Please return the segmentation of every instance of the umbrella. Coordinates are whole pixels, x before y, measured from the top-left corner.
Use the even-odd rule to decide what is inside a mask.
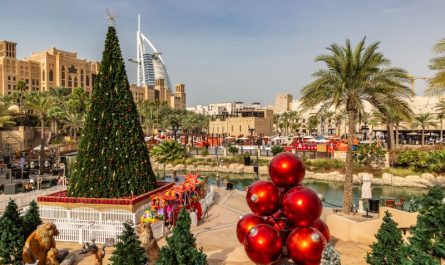
[[[41,145],[38,146],[33,149],[33,150],[37,151],[41,149]],[[44,145],[44,150],[48,150],[49,148],[45,146]]]
[[[415,136],[419,134],[415,132],[410,132],[412,133],[408,133],[407,135],[411,136]]]
[[[371,183],[371,179],[369,175],[364,175],[362,181],[362,190],[361,197],[365,199],[370,199],[372,198]]]

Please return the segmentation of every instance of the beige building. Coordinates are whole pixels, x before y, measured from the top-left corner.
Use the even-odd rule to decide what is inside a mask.
[[[138,86],[134,84],[130,84],[130,89],[132,93],[134,101],[137,102],[146,100],[151,101],[167,102],[170,107],[176,109],[186,109],[186,101],[185,84],[177,84],[174,96],[169,89],[165,85],[164,79],[158,79],[155,86],[146,85],[142,86]]]
[[[235,115],[229,116],[224,116],[218,117],[210,121],[209,126],[209,134],[219,135],[236,136],[234,137],[243,136],[271,136],[273,131],[273,110],[265,109],[255,109],[245,108],[238,111]]]
[[[99,62],[89,61],[85,59],[77,59],[77,52],[70,52],[59,50],[53,47],[47,50],[39,52],[33,52],[31,56],[21,60],[17,59],[16,47],[16,43],[8,41],[0,41],[0,91],[1,95],[8,95],[17,90],[17,81],[24,80],[26,84],[27,91],[47,91],[51,88],[58,87],[66,87],[70,89],[77,87],[81,87],[91,93],[94,80],[99,70]]]
[[[99,71],[100,66],[99,62],[91,61],[77,58],[77,53],[60,50],[53,47],[47,50],[32,53],[32,55],[22,60],[17,59],[16,43],[8,41],[0,41],[0,95],[9,95],[17,91],[17,83],[21,80],[25,81],[27,91],[47,91],[51,88],[60,87],[66,87],[71,90],[77,87],[81,87],[91,94],[94,81]],[[158,79],[155,86],[137,86],[133,84],[129,87],[135,101],[146,100],[152,101],[157,100],[161,102],[164,101],[168,103],[170,107],[180,109],[185,109],[186,103],[185,84],[178,84],[174,93],[169,90],[165,84],[163,79]]]

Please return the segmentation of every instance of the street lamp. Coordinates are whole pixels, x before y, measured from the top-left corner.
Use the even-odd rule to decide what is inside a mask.
[[[174,135],[175,142],[177,139],[177,132],[179,128],[179,122],[177,120],[173,120],[175,121],[172,121],[171,126],[172,124],[172,128]]]

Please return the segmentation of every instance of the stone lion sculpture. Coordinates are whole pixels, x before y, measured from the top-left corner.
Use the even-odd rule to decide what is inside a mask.
[[[39,226],[27,239],[24,245],[22,253],[23,263],[29,263],[34,264],[38,260],[38,265],[47,265],[47,256],[50,249],[55,249],[55,250],[52,250],[50,255],[53,255],[56,250],[56,243],[54,237],[59,234],[56,225],[50,223],[46,223]]]
[[[47,252],[46,259],[46,265],[60,265],[59,261],[57,260],[58,254],[58,250],[56,248],[52,248]]]
[[[147,255],[148,259],[148,265],[152,265],[156,264],[159,259],[160,255],[160,249],[157,243],[157,240],[154,238],[152,230],[150,223],[142,223],[138,225],[137,229],[139,240],[141,241],[141,245],[144,249]]]

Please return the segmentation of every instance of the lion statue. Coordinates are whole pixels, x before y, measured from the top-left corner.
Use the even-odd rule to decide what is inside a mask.
[[[142,223],[138,225],[137,230],[139,238],[140,242],[141,240],[141,245],[144,249],[147,255],[148,259],[148,265],[152,265],[156,264],[159,259],[160,255],[160,249],[155,238],[154,238],[152,230],[150,223]]]
[[[56,248],[52,248],[47,252],[46,259],[46,265],[60,265],[59,261],[57,259],[58,254],[58,250]]]
[[[47,265],[46,259],[49,251],[56,248],[56,245],[54,237],[58,235],[59,232],[54,224],[50,223],[46,223],[39,226],[27,239],[24,245],[22,253],[23,263],[29,263],[34,264],[38,259],[38,265]],[[50,252],[54,254],[54,249]]]

